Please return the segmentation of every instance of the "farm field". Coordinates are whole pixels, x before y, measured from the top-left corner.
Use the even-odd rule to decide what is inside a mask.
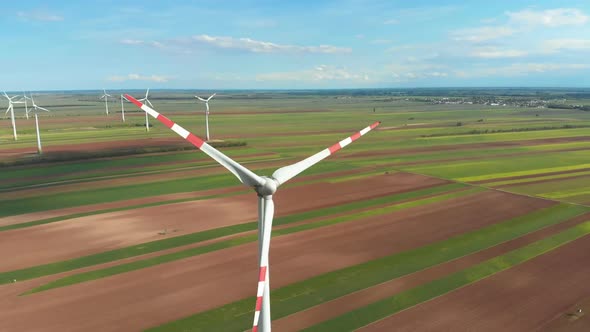
[[[409,331],[432,330],[520,331],[537,329],[550,331],[587,330],[590,326],[587,314],[573,315],[578,307],[590,313],[590,288],[587,284],[590,234],[590,112],[574,109],[535,108],[470,104],[437,104],[399,94],[389,95],[341,91],[257,92],[230,91],[219,93],[210,108],[211,144],[258,174],[269,175],[278,168],[296,162],[331,145],[374,122],[383,122],[374,130],[288,183],[274,196],[276,207],[271,246],[273,327],[278,331]],[[34,120],[24,119],[22,105],[15,105],[19,141],[13,141],[9,118],[0,118],[0,250],[6,254],[0,264],[0,331],[139,331],[242,331],[250,329],[256,300],[257,256],[256,196],[222,167],[152,118],[150,132],[145,131],[144,114],[131,103],[125,103],[127,121],[122,123],[119,100],[110,103],[111,115],[104,115],[104,105],[92,91],[35,94],[36,101],[54,112],[39,116],[44,155],[37,155]],[[153,90],[154,108],[199,136],[204,136],[204,111],[188,91]]]

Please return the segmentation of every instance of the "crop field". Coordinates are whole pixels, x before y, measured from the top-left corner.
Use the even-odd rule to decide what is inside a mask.
[[[219,94],[211,103],[210,125],[212,145],[260,175],[270,175],[276,169],[308,157],[376,121],[383,121],[379,127],[284,185],[274,197],[276,208],[270,253],[272,318],[275,331],[506,331],[590,329],[590,264],[590,112],[574,109],[535,108],[470,104],[436,104],[401,95],[359,94],[340,92],[229,91]],[[18,140],[13,140],[9,117],[0,118],[0,252],[0,331],[245,331],[251,327],[256,297],[258,243],[256,196],[224,168],[152,118],[147,133],[144,112],[125,102],[126,123],[122,121],[120,100],[109,102],[109,116],[95,92],[35,93],[35,102],[53,111],[39,115],[44,154],[37,154],[34,119],[25,119],[23,104],[15,105]],[[154,108],[202,138],[204,134],[204,107],[187,91],[154,90],[151,98]]]

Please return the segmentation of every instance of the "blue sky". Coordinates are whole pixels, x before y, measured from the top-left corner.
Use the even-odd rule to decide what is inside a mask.
[[[527,86],[590,87],[590,2],[586,0],[572,1],[446,1],[347,0],[343,1],[107,1],[22,1],[3,2],[0,23],[0,36],[2,41],[0,89],[13,90],[111,89],[142,88],[248,89],[413,87],[476,86]]]

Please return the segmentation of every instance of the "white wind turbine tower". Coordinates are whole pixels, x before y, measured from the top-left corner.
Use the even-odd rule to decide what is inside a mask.
[[[38,154],[42,154],[42,149],[40,133],[39,127],[38,116],[38,111],[40,110],[48,112],[51,112],[47,109],[39,106],[35,104],[32,93],[31,96],[30,100],[31,99],[33,107],[32,111],[34,111],[35,118],[36,130],[37,140]]]
[[[3,93],[5,97],[8,101],[9,105],[7,109],[6,113],[10,112],[12,128],[13,130],[13,136],[15,141],[18,139],[16,129],[15,119],[14,112],[14,108],[13,104],[16,103],[22,103],[19,101],[13,101],[13,99],[19,97],[17,96],[10,97],[5,93],[7,92],[3,92]]]
[[[122,116],[122,120],[123,122],[127,121],[125,119],[124,100],[127,100],[124,95],[121,94],[121,108]]]
[[[274,214],[274,204],[272,198],[278,187],[297,175],[359,138],[378,126],[381,122],[376,122],[351,136],[309,157],[294,164],[280,168],[273,173],[271,177],[259,176],[208,144],[201,139],[151,108],[130,96],[126,95],[127,99],[172,130],[226,168],[232,173],[245,185],[252,188],[258,195],[258,212],[259,216],[258,227],[259,249],[259,278],[253,326],[253,332],[257,332],[260,325],[260,331],[267,332],[271,331],[269,273],[269,256],[272,222]]]
[[[194,96],[199,100],[205,102],[206,108],[206,140],[208,141],[210,140],[209,129],[208,119],[209,113],[209,106],[208,102],[217,94],[215,92],[214,94],[209,97],[210,98],[205,99],[198,96]]]
[[[152,107],[153,107],[152,103],[150,102],[148,98],[150,89],[148,88],[146,91],[145,97],[141,99],[137,100],[143,102],[144,102],[148,104]],[[145,115],[145,119],[146,131],[150,132],[149,131],[149,118],[147,112]],[[128,98],[127,100],[129,100]]]
[[[105,100],[105,105],[106,115],[110,114],[109,113],[108,104],[108,97],[112,97],[111,95],[107,94],[105,89],[103,89],[103,95],[99,98]]]

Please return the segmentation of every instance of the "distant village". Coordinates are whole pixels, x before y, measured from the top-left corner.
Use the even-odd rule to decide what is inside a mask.
[[[590,111],[590,106],[586,105],[575,105],[567,104],[567,99],[555,99],[551,100],[523,98],[507,97],[485,96],[476,96],[472,97],[428,97],[406,98],[405,101],[428,102],[434,104],[465,104],[474,105],[472,104],[505,107],[515,107],[538,108],[572,109],[579,109],[585,111]]]

